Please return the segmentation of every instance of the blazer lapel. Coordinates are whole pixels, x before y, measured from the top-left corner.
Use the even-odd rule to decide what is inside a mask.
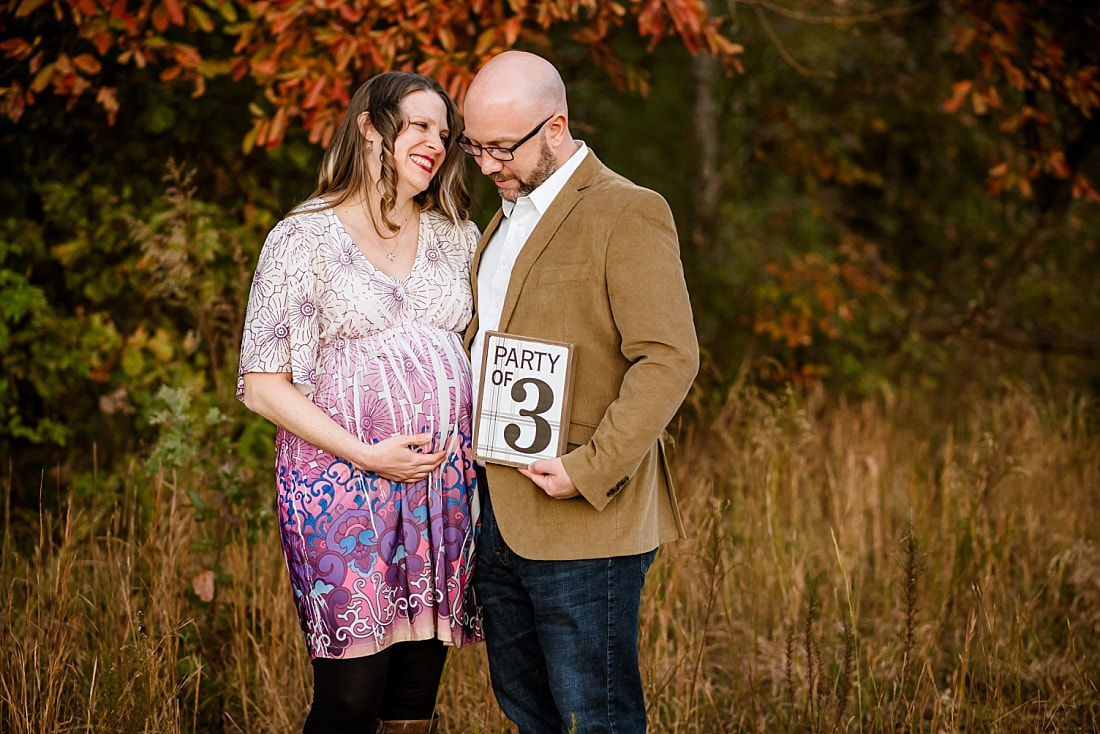
[[[499,329],[506,332],[511,317],[523,288],[538,258],[568,215],[580,200],[582,191],[591,184],[592,179],[603,167],[592,151],[588,150],[586,157],[555,198],[551,205],[543,215],[523,246],[513,267],[509,284],[502,310]]]

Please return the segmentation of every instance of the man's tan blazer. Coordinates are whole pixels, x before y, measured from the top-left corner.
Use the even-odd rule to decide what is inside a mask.
[[[489,493],[499,529],[511,550],[532,560],[566,560],[638,554],[685,535],[660,436],[681,404],[698,371],[698,348],[672,214],[664,198],[607,169],[589,149],[585,158],[536,225],[514,264],[498,330],[512,334],[575,344],[574,390],[564,466],[582,496],[565,500],[552,499],[513,467],[486,463]],[[499,210],[483,233],[473,264],[475,313],[465,338],[467,350],[478,328],[476,275],[484,248],[502,220]],[[481,366],[473,366],[476,380]]]

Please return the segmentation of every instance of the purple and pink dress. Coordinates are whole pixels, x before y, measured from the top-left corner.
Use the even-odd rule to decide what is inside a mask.
[[[471,221],[457,226],[437,211],[421,212],[416,258],[408,276],[399,280],[376,269],[356,247],[331,208],[288,216],[272,229],[263,247],[252,284],[242,342],[238,396],[243,395],[243,374],[250,372],[290,373],[294,385],[345,429],[369,444],[399,434],[431,433],[430,452],[450,447],[446,460],[424,480],[414,483],[393,482],[353,467],[347,460],[323,451],[280,428],[276,434],[277,505],[283,549],[310,657],[338,658],[371,655],[397,642],[436,639],[456,647],[481,640],[481,611],[471,594],[478,509],[471,437],[471,368],[460,337],[472,314],[470,267],[479,232]]]

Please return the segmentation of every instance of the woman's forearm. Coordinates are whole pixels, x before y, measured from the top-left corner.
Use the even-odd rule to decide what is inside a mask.
[[[292,384],[290,373],[245,373],[243,404],[276,425],[324,451],[347,460],[358,468],[371,471],[371,446],[361,441],[341,426]]]
[[[292,434],[326,452],[345,459],[358,469],[378,474],[393,481],[409,482],[421,480],[445,458],[447,451],[427,452],[416,451],[413,447],[428,447],[433,438],[430,434],[414,435],[396,435],[373,444],[365,443],[341,426],[293,385],[289,373],[245,373],[244,378],[244,392],[243,401],[247,407]]]

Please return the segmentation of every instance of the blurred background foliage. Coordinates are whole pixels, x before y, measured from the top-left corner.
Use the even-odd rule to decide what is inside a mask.
[[[685,410],[686,419],[708,419],[735,385],[815,387],[837,396],[926,391],[949,408],[955,396],[1020,381],[1042,391],[1095,393],[1100,384],[1099,216],[1093,182],[1100,179],[1098,29],[1096,4],[944,0],[895,5],[867,0],[794,0],[786,4],[735,1],[709,9],[737,49],[656,40],[639,25],[606,26],[594,44],[584,12],[494,41],[540,52],[557,63],[569,88],[573,130],[610,166],[667,197],[676,215],[705,363]],[[232,20],[259,4],[182,3],[199,9],[175,22],[180,3],[149,3],[155,28],[143,37],[149,49],[175,43],[177,64],[191,52],[211,62],[168,74],[169,65],[100,51],[95,65],[68,49],[90,18],[60,11],[83,3],[8,2],[4,13],[0,185],[0,452],[8,482],[8,519],[16,528],[67,493],[117,493],[136,463],[182,467],[211,481],[201,507],[228,523],[269,512],[270,426],[241,407],[234,396],[240,328],[252,271],[267,229],[312,189],[321,153],[317,119],[299,108],[287,118],[268,77],[230,70]],[[483,226],[498,203],[472,167],[476,222]],[[109,95],[73,94],[73,86],[92,68]],[[349,69],[343,82],[351,90],[377,68],[367,59]],[[451,86],[462,92],[464,76],[455,70]],[[278,119],[280,134],[258,146]],[[482,57],[464,56],[467,71]]]
[[[546,0],[381,3],[373,0],[9,0],[0,12],[0,454],[4,476],[0,571],[8,596],[0,726],[16,731],[291,731],[301,723],[310,684],[272,518],[272,426],[235,400],[240,330],[253,269],[268,228],[313,189],[323,141],[355,85],[386,66],[435,73],[458,97],[483,59],[513,44],[553,59],[569,86],[572,129],[611,167],[666,196],[675,213],[703,356],[702,370],[676,424],[676,468],[691,539],[661,551],[643,616],[653,731],[1093,731],[1100,606],[1096,444],[1100,373],[1100,195],[1100,5],[1049,0],[667,0],[629,3]],[[506,731],[489,695],[481,651],[456,656],[441,701],[445,731]],[[473,168],[474,219],[484,227],[499,201]]]

